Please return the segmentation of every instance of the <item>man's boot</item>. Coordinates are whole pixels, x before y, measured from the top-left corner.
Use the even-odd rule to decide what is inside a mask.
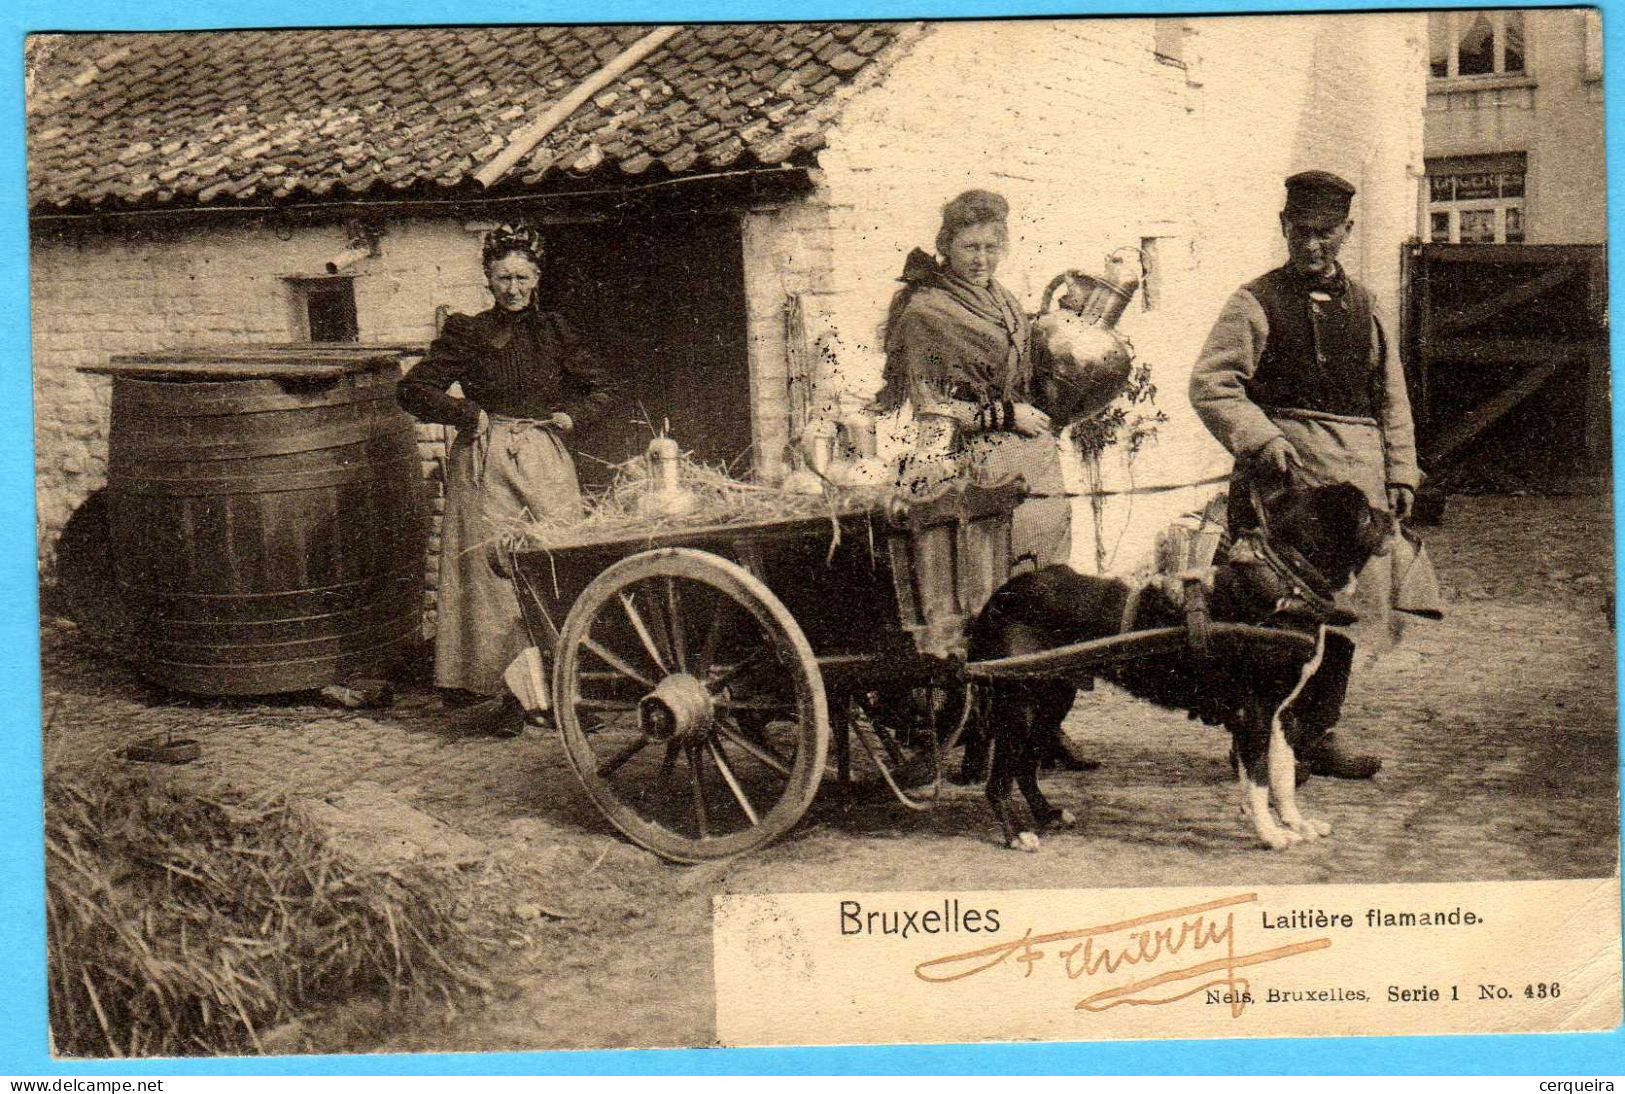
[[[1102,765],[1100,760],[1079,756],[1072,748],[1069,740],[1064,731],[1057,730],[1049,740],[1046,754],[1040,766],[1064,772],[1086,772],[1098,770]]]
[[[1303,749],[1299,762],[1311,775],[1347,779],[1370,779],[1382,768],[1382,759],[1372,754],[1356,752],[1342,741],[1335,732],[1327,732]]]
[[[1284,716],[1297,724],[1304,739],[1298,749],[1300,783],[1308,775],[1349,779],[1369,779],[1381,769],[1382,761],[1378,756],[1354,751],[1330,728],[1338,723],[1349,683],[1355,652],[1354,643],[1345,635],[1334,631],[1326,634],[1321,665]]]

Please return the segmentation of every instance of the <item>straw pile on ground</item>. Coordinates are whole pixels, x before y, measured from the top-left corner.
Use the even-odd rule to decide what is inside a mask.
[[[48,771],[45,779],[50,1017],[55,1052],[72,1056],[192,1055],[267,1051],[261,1036],[314,1006],[379,995],[398,1000],[452,997],[479,983],[454,907],[460,887],[451,871],[418,865],[382,872],[357,869],[334,852],[317,828],[285,802],[256,801],[191,775],[70,768]]]
[[[678,459],[678,486],[696,499],[692,508],[678,516],[650,510],[643,500],[659,488],[642,456],[616,465],[610,486],[588,498],[585,519],[537,518],[507,530],[517,547],[545,549],[656,536],[695,527],[730,527],[803,517],[837,518],[841,513],[864,509],[891,495],[891,488],[839,489],[828,483],[824,494],[802,494],[732,477],[726,469],[703,464],[686,455]]]

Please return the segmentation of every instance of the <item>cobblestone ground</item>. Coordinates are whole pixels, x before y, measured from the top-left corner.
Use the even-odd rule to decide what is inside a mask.
[[[1382,773],[1368,784],[1315,780],[1304,791],[1309,808],[1334,824],[1333,838],[1277,855],[1257,848],[1237,810],[1223,734],[1102,689],[1082,698],[1067,727],[1079,750],[1104,761],[1094,774],[1049,776],[1047,790],[1084,822],[1031,857],[999,848],[980,790],[956,789],[931,813],[911,813],[877,794],[827,788],[801,827],[779,845],[738,862],[694,868],[669,867],[618,839],[577,787],[555,738],[535,734],[512,742],[467,734],[429,691],[409,689],[389,711],[345,712],[305,702],[233,703],[181,699],[154,691],[55,620],[44,626],[45,751],[114,761],[123,744],[171,729],[202,742],[205,767],[242,786],[320,800],[371,783],[475,839],[486,850],[468,869],[476,896],[470,926],[499,947],[492,971],[504,988],[465,1012],[367,1013],[363,1007],[325,1016],[296,1047],[308,1050],[463,1050],[701,1044],[712,1040],[709,898],[716,892],[1413,881],[1601,876],[1616,870],[1618,762],[1614,646],[1605,605],[1612,590],[1612,536],[1606,498],[1453,498],[1448,524],[1428,537],[1450,610],[1446,623],[1413,626],[1402,648],[1356,680],[1343,722],[1350,735],[1387,759]]]

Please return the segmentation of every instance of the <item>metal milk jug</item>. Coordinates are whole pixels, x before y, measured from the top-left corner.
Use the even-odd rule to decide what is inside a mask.
[[[1107,258],[1107,276],[1099,277],[1077,270],[1066,271],[1054,278],[1045,290],[1040,313],[1033,323],[1032,338],[1035,366],[1042,397],[1056,430],[1103,412],[1127,387],[1134,353],[1128,339],[1114,329],[1139,285],[1140,277],[1115,254]],[[1050,310],[1056,292],[1063,284],[1068,287],[1055,310]]]

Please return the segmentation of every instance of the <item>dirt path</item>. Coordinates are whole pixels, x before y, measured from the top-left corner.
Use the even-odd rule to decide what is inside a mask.
[[[123,743],[172,727],[203,741],[208,766],[241,785],[321,798],[370,781],[480,842],[487,853],[469,868],[476,898],[469,926],[498,947],[492,970],[504,988],[467,1012],[335,1017],[306,1047],[327,1050],[441,1051],[708,1044],[712,1038],[710,898],[720,892],[867,889],[975,889],[1606,876],[1616,868],[1618,763],[1614,647],[1603,602],[1612,588],[1612,533],[1604,498],[1454,498],[1447,525],[1429,536],[1451,611],[1445,624],[1414,628],[1405,647],[1355,683],[1343,720],[1349,733],[1387,758],[1383,773],[1369,784],[1316,780],[1304,791],[1309,807],[1334,825],[1334,838],[1278,855],[1256,849],[1236,811],[1223,734],[1102,689],[1082,698],[1067,727],[1080,749],[1104,761],[1098,773],[1049,777],[1046,789],[1084,822],[1031,857],[1002,849],[979,790],[954,788],[933,812],[911,813],[873,792],[826,789],[802,826],[781,844],[739,862],[696,868],[669,867],[618,839],[578,789],[555,739],[535,735],[511,742],[463,735],[430,694],[413,690],[388,712],[342,712],[300,703],[232,705],[161,697],[54,623],[45,628],[47,747],[111,757]]]

